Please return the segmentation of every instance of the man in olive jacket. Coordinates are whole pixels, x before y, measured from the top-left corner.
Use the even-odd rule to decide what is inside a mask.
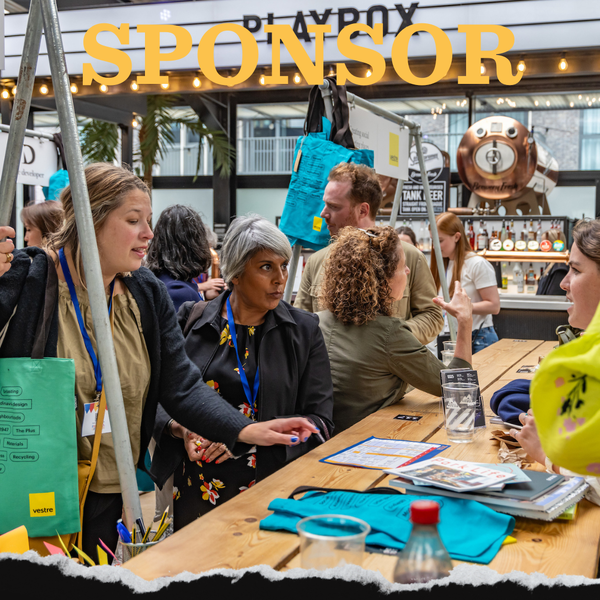
[[[341,228],[347,226],[359,227],[364,229],[375,226],[375,218],[383,197],[381,188],[376,173],[368,167],[351,163],[341,163],[332,169],[328,177],[329,181],[324,193],[325,206],[320,216],[325,219],[329,231],[332,237],[336,236]],[[426,344],[436,338],[443,326],[442,310],[432,302],[432,298],[438,295],[428,264],[423,254],[412,245],[401,242],[410,271],[405,291],[402,299],[394,303],[393,316],[404,319],[411,332],[422,344]],[[324,262],[330,251],[330,246],[317,252],[310,257],[304,269],[299,290],[293,306],[310,312],[317,312],[323,309],[319,304],[318,297],[322,279]]]

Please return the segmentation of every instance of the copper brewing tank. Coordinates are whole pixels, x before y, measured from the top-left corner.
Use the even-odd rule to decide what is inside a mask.
[[[491,116],[478,121],[469,128],[463,137],[457,151],[457,168],[462,181],[470,191],[487,200],[500,201],[518,198],[530,189],[546,195],[552,191],[558,181],[558,163],[542,140],[536,143],[535,137],[518,121],[508,116]]]

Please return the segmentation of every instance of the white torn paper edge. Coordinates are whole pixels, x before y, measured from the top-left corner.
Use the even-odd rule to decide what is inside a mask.
[[[0,553],[0,559],[27,560],[42,566],[55,565],[64,576],[90,578],[109,583],[120,583],[127,586],[136,593],[156,592],[167,586],[172,582],[189,582],[215,575],[229,576],[234,584],[247,573],[257,573],[271,581],[280,581],[284,579],[300,579],[310,577],[358,582],[364,585],[377,584],[380,591],[387,594],[398,591],[406,590],[429,589],[435,586],[446,586],[450,584],[469,585],[492,585],[502,582],[510,582],[519,584],[531,590],[540,585],[548,586],[559,585],[570,587],[597,584],[597,580],[590,579],[583,576],[563,575],[552,578],[540,573],[527,574],[520,571],[514,571],[508,574],[500,574],[486,566],[465,564],[457,565],[451,572],[449,577],[422,584],[399,584],[389,582],[380,572],[366,569],[356,565],[347,565],[323,571],[296,568],[283,572],[277,571],[265,564],[237,570],[231,569],[215,569],[199,574],[194,574],[187,571],[171,577],[162,577],[148,581],[123,568],[108,566],[85,567],[66,557],[57,555],[42,557],[32,550],[24,554]]]

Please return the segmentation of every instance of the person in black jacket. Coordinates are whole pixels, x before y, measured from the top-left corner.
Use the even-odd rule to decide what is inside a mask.
[[[230,288],[212,301],[202,305],[201,316],[193,303],[183,303],[178,315],[181,328],[188,330],[185,345],[187,354],[202,373],[203,380],[242,414],[257,422],[293,415],[305,417],[319,428],[325,439],[332,434],[333,389],[328,357],[316,315],[297,309],[282,301],[291,249],[286,237],[276,226],[259,216],[250,215],[233,220],[224,240],[221,258],[222,273]],[[180,446],[168,457],[163,456],[164,441],[168,441],[168,428],[177,429],[178,424],[165,414],[157,419],[155,434],[157,449],[154,459],[158,461],[169,460],[174,471],[173,510],[175,531],[273,473],[320,442],[315,438],[294,448],[252,448],[246,452],[236,452],[206,436],[192,435],[185,454]]]
[[[85,173],[107,301],[113,288],[114,342],[134,461],[144,470],[143,459],[152,433],[159,400],[179,422],[197,433],[223,443],[235,453],[242,453],[255,445],[271,444],[298,445],[318,429],[305,419],[294,418],[255,423],[233,408],[203,382],[199,371],[186,355],[183,338],[172,303],[163,284],[148,270],[140,267],[146,248],[153,235],[150,227],[151,211],[149,192],[143,181],[125,168],[98,162],[85,168]],[[59,282],[57,299],[44,356],[74,359],[77,409],[78,458],[89,459],[92,438],[80,435],[85,404],[95,402],[98,383],[76,314],[75,305],[79,305],[83,324],[95,351],[96,344],[81,262],[80,244],[89,242],[78,237],[70,186],[60,196],[66,216],[63,225],[48,241],[48,253],[55,261]],[[34,247],[14,252],[11,268],[0,277],[0,332],[4,335],[0,349],[0,358],[31,356],[36,325],[43,308],[49,264],[43,250]],[[83,524],[83,551],[93,556],[100,537],[112,550],[117,546],[116,521],[121,517],[122,503],[111,434],[103,433],[98,462],[85,504]],[[149,474],[160,487],[168,476],[153,465]],[[75,298],[64,280],[68,272],[74,285]],[[57,261],[61,250],[65,261]],[[0,248],[10,250],[10,243]],[[186,433],[181,426],[180,437]]]

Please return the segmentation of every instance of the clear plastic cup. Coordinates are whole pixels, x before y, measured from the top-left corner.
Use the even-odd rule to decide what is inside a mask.
[[[305,518],[298,522],[297,527],[300,537],[301,568],[310,569],[324,570],[347,564],[362,565],[366,538],[371,528],[366,522],[353,517],[332,514],[328,515],[319,515]]]
[[[443,390],[445,426],[448,440],[455,443],[468,443],[473,441],[475,418],[477,403],[478,385],[467,383],[447,383],[442,385]]]
[[[452,351],[448,351],[444,350],[441,354],[442,354],[442,361],[445,366],[448,367],[454,357],[454,352]]]
[[[452,352],[454,354],[456,347],[456,341],[444,341],[443,343],[443,347],[444,351]]]

